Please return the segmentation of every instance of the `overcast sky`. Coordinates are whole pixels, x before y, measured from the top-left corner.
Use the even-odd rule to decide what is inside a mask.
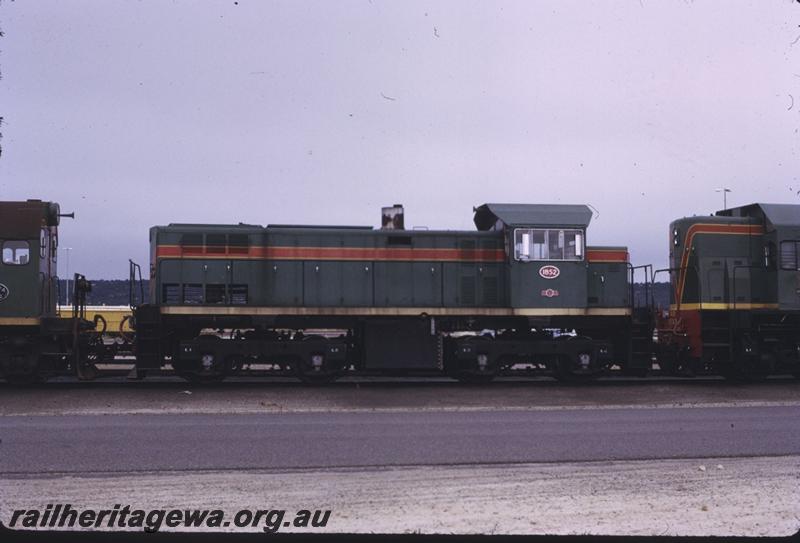
[[[125,278],[129,256],[144,264],[148,259],[148,227],[169,222],[379,224],[381,205],[405,204],[407,226],[472,230],[472,207],[485,202],[589,203],[600,212],[588,231],[589,244],[628,244],[634,264],[666,265],[669,221],[680,216],[711,213],[723,206],[718,187],[729,187],[728,206],[753,202],[800,203],[800,4],[789,0],[726,2],[629,0],[614,2],[323,1],[35,1],[1,2],[0,113],[4,118],[0,178],[2,200],[37,198],[57,201],[78,218],[61,224],[61,247],[72,247],[69,266],[93,278]]]

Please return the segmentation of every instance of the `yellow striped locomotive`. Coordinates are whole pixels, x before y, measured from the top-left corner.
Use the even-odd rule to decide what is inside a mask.
[[[752,204],[718,212],[715,216],[684,218],[671,223],[670,271],[672,298],[668,313],[661,316],[657,331],[659,340],[659,364],[674,373],[691,374],[713,373],[756,380],[775,373],[800,373],[800,206],[781,204]]]

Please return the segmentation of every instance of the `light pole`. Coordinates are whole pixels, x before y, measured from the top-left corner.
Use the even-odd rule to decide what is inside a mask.
[[[727,193],[731,192],[731,188],[721,187],[723,188],[719,188],[715,189],[715,192],[722,192],[723,194],[723,202],[724,206],[723,209],[726,210],[727,208]]]
[[[70,252],[72,248],[70,247],[65,247],[66,253],[66,296],[65,305],[69,305],[70,299],[70,293],[69,286],[70,288],[69,267],[69,260]]]

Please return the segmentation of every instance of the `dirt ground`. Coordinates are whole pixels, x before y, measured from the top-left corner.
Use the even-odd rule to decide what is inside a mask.
[[[238,509],[327,509],[332,511],[327,527],[315,531],[345,533],[578,534],[786,536],[800,529],[800,457],[754,458],[504,465],[499,466],[415,467],[359,470],[303,470],[279,473],[260,472],[144,473],[116,476],[0,479],[2,519],[7,526],[11,509],[41,507],[57,501],[103,510],[118,502],[144,508],[221,508],[231,517]],[[240,530],[261,532],[261,525]]]
[[[7,526],[12,508],[43,508],[47,503],[68,502],[74,507],[110,508],[116,502],[142,508],[221,508],[231,517],[238,509],[330,509],[329,525],[317,531],[344,533],[578,534],[786,536],[800,530],[800,456],[530,464],[476,465],[323,470],[129,473],[111,475],[31,477],[0,476],[0,518]],[[311,388],[291,383],[226,383],[220,387],[190,387],[182,382],[136,383],[51,384],[31,389],[0,388],[0,416],[147,413],[257,413],[273,412],[534,410],[681,407],[800,405],[800,381],[772,381],[755,385],[740,385],[723,382],[614,382],[583,386],[567,386],[545,382],[502,382],[479,388],[452,383],[378,383],[366,381]],[[261,526],[242,529],[260,532]]]

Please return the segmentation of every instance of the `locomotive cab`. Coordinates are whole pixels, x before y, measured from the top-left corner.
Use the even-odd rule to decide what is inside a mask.
[[[626,247],[586,246],[586,234],[592,215],[590,207],[582,205],[485,204],[476,209],[475,223],[479,230],[498,230],[504,233],[506,250],[509,293],[508,297],[518,314],[537,315],[627,315],[629,306],[628,253]]]
[[[83,318],[83,313],[75,312],[71,318],[59,318],[57,314],[58,279],[57,274],[57,230],[61,215],[58,203],[29,200],[24,202],[0,202],[0,247],[2,254],[0,261],[0,374],[9,381],[26,383],[49,375],[70,371],[82,378],[90,378],[93,373],[94,366],[80,355],[87,342],[80,334],[94,326]],[[83,293],[89,289],[89,283],[76,274],[81,280],[76,292]]]
[[[57,203],[29,200],[25,202],[0,202],[0,248],[2,255],[0,262],[0,325],[37,325],[42,317],[55,316],[57,283],[56,276],[57,227],[59,223],[59,208]]]
[[[507,257],[509,296],[513,308],[526,308],[532,313],[571,308],[586,308],[588,299],[585,254],[585,232],[591,218],[591,210],[585,205],[485,204],[476,210],[475,221],[477,228],[484,230],[500,230],[504,232]]]
[[[720,373],[732,377],[752,379],[762,378],[769,374],[785,372],[800,373],[800,266],[798,259],[800,232],[800,206],[780,204],[752,204],[716,212],[715,216],[682,218],[670,224],[670,257],[672,296],[669,321],[662,324],[660,334],[665,364],[695,373]]]
[[[800,206],[781,204],[754,204],[729,211],[732,213],[754,217],[764,226],[762,253],[762,266],[767,273],[774,276],[767,281],[770,297],[775,300],[780,311],[800,311]]]

